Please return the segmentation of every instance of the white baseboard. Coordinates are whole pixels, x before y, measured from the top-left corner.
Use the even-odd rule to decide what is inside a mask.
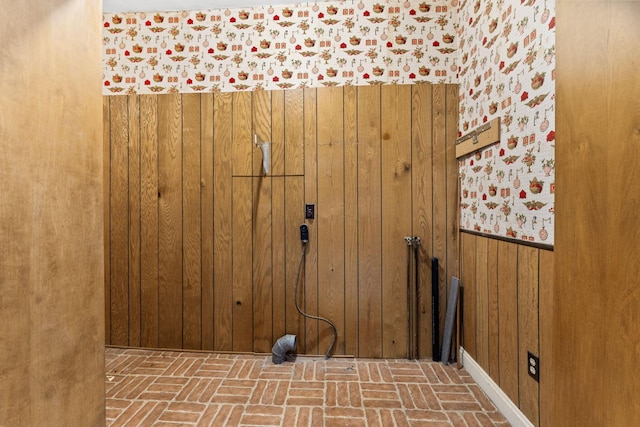
[[[475,360],[460,347],[460,359],[464,367],[467,371],[498,409],[505,417],[513,427],[535,427],[513,402],[509,398]]]

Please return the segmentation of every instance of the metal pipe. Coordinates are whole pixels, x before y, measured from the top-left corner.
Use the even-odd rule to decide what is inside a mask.
[[[297,339],[295,335],[290,334],[286,334],[277,340],[272,349],[272,362],[275,364],[281,364],[286,361],[291,361],[295,360],[295,353]]]

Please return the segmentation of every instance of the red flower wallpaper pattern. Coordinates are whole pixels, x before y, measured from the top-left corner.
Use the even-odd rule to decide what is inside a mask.
[[[465,157],[459,160],[461,183],[461,228],[521,241],[552,245],[554,240],[555,146],[555,0],[503,0],[493,1],[467,0],[460,3],[457,13],[460,23],[457,33],[460,62],[459,82],[461,86],[459,121],[461,136],[496,117],[500,118],[501,134],[500,143]]]
[[[457,63],[454,1],[347,1],[307,3],[294,6],[172,12],[115,13],[103,15],[104,91],[105,95],[183,92],[220,92],[246,90],[265,90],[346,85],[392,84],[409,84],[423,82],[457,82]]]

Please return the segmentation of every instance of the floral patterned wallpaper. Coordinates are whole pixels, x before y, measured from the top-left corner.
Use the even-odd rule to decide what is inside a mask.
[[[483,123],[496,117],[501,119],[501,142],[461,159],[459,163],[462,182],[461,209],[461,228],[518,240],[548,245],[554,244],[555,138],[555,0],[465,0],[460,3],[457,11],[460,21],[457,33],[460,62],[460,134],[464,135]]]
[[[110,14],[103,15],[104,95],[182,92],[224,92],[229,91],[376,84],[408,84],[422,82],[457,82],[456,1],[341,0],[278,7],[274,6],[238,9]]]

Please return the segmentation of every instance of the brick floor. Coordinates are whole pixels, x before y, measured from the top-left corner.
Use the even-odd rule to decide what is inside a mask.
[[[106,348],[106,404],[107,426],[201,427],[206,426],[342,426],[384,427],[391,426],[510,426],[465,370],[429,361],[381,360],[341,358],[331,359],[300,357],[294,362],[274,365],[269,356],[259,356]]]

